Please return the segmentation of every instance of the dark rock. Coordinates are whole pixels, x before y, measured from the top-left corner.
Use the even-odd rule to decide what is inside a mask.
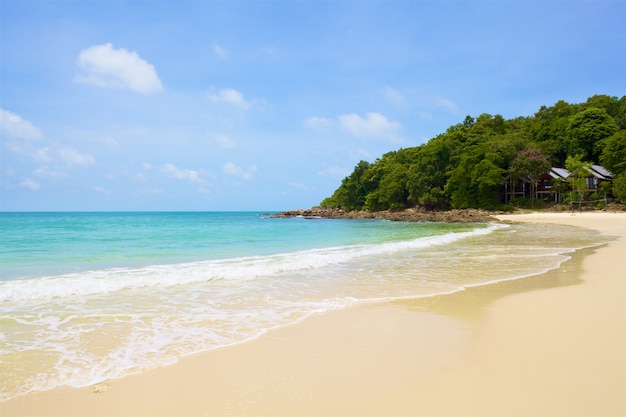
[[[443,211],[430,211],[418,208],[401,210],[367,211],[345,211],[341,209],[323,208],[313,208],[309,209],[301,209],[282,212],[271,215],[271,217],[282,218],[301,217],[309,219],[321,218],[336,219],[380,219],[394,221],[399,221],[416,222],[420,221],[441,222],[455,223],[490,222],[497,222],[498,220],[491,216],[490,212],[482,210],[470,209]]]

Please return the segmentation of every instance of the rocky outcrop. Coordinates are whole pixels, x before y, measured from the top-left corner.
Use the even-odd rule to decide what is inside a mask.
[[[381,219],[393,221],[403,221],[412,222],[425,221],[454,223],[491,222],[497,222],[498,220],[491,216],[490,212],[472,209],[441,211],[430,211],[423,209],[390,210],[378,211],[345,211],[341,209],[323,208],[306,209],[292,210],[271,215],[271,217],[281,218],[300,217],[313,219],[318,218],[343,219]]]

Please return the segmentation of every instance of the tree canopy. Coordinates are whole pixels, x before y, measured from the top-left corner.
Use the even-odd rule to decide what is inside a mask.
[[[467,208],[495,208],[500,205],[503,179],[506,175],[527,179],[532,183],[551,166],[564,167],[567,160],[573,158],[586,163],[601,163],[616,176],[614,183],[616,197],[626,201],[624,186],[626,182],[626,95],[620,98],[597,94],[583,103],[573,104],[559,101],[550,107],[542,106],[533,116],[505,119],[500,115],[482,114],[475,118],[468,115],[462,122],[450,127],[444,132],[420,146],[390,152],[372,162],[360,161],[352,172],[332,195],[321,202],[321,206],[355,210],[379,210],[420,206],[432,209]]]

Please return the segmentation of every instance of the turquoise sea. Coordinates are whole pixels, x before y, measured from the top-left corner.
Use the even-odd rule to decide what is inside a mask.
[[[484,285],[508,279],[520,279],[558,267],[575,250],[604,243],[607,239],[592,231],[564,226],[483,224],[404,223],[376,220],[341,220],[290,218],[273,218],[259,212],[0,213],[0,391],[4,400],[37,390],[47,390],[64,385],[80,387],[170,364],[184,356],[254,339],[273,328],[293,324],[315,313],[348,307],[359,303],[432,296],[462,291],[469,286]]]

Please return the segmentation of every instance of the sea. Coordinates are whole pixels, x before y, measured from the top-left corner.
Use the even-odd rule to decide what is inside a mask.
[[[607,243],[607,238],[591,230],[566,226],[492,223],[460,224],[305,218],[278,218],[259,212],[2,212],[0,220],[0,401],[61,386],[81,387],[176,363],[183,356],[254,340],[270,330],[296,323],[314,314],[371,302],[430,297],[458,292],[471,287],[534,276],[559,267],[575,250]]]

